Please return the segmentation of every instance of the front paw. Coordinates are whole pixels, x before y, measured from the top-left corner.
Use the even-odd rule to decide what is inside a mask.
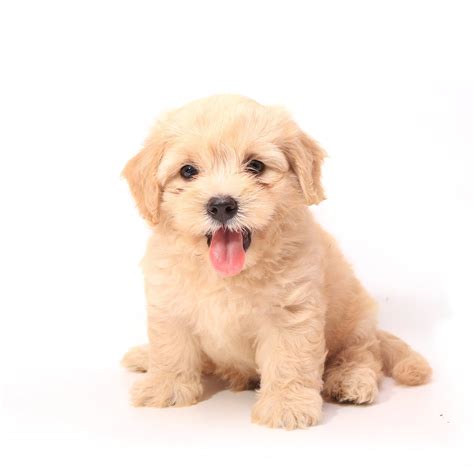
[[[320,422],[322,409],[322,399],[320,393],[315,389],[303,387],[289,389],[286,391],[279,391],[268,393],[262,393],[252,411],[252,422],[274,428],[283,428],[289,430],[313,426]]]
[[[145,406],[162,408],[172,406],[188,406],[197,403],[202,394],[202,385],[199,377],[184,380],[178,376],[174,375],[152,374],[149,373],[142,379],[136,382],[131,391],[132,403],[135,406]]]

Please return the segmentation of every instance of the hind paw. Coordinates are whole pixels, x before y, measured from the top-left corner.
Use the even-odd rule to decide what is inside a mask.
[[[346,370],[342,371],[335,370],[328,375],[324,383],[323,393],[326,398],[330,398],[342,403],[369,404],[374,402],[377,396],[378,392],[377,376],[373,370],[369,368],[357,368],[350,371]]]
[[[146,372],[148,367],[148,356],[149,354],[148,349],[148,345],[142,345],[131,348],[124,356],[121,362],[122,366],[132,371],[139,372]]]

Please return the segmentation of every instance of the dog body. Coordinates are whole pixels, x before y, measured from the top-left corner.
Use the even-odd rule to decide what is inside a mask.
[[[332,238],[314,220],[307,206],[324,198],[320,182],[320,168],[324,155],[320,146],[299,129],[284,110],[262,105],[239,96],[219,96],[194,102],[165,116],[153,130],[142,151],[123,170],[140,211],[153,228],[143,264],[147,301],[149,346],[134,348],[123,358],[126,367],[147,372],[145,378],[137,383],[132,393],[133,404],[159,407],[188,405],[200,400],[202,373],[213,373],[225,379],[233,390],[251,388],[261,382],[252,417],[256,423],[289,429],[314,425],[321,419],[322,395],[342,401],[369,403],[375,400],[382,371],[404,384],[420,384],[428,379],[431,370],[425,360],[397,338],[377,330],[375,303],[360,284]]]
[[[321,324],[325,332],[322,350],[328,349],[329,357],[359,332],[362,339],[374,339],[376,325],[374,304],[354,277],[331,237],[316,224],[308,210],[303,207],[300,217],[291,221],[293,228],[283,228],[287,238],[267,241],[270,257],[239,277],[222,278],[212,267],[205,247],[201,252],[184,240],[182,244],[179,237],[168,242],[168,231],[159,224],[151,237],[143,264],[145,276],[148,305],[165,307],[185,324],[197,338],[203,355],[213,363],[218,371],[236,375],[232,386],[241,379],[250,380],[258,378],[256,348],[259,337],[265,339],[276,322],[299,323],[306,320],[305,312],[307,308],[307,321]],[[334,272],[333,267],[344,274],[344,280]],[[279,243],[279,251],[274,251]]]

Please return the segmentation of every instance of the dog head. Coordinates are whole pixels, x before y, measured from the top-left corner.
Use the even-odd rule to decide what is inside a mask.
[[[165,221],[169,230],[188,234],[194,244],[208,244],[212,266],[223,276],[237,275],[244,266],[247,251],[256,251],[253,240],[265,241],[265,232],[284,218],[291,218],[291,211],[305,205],[318,203],[325,197],[320,182],[320,170],[324,153],[317,143],[302,131],[285,111],[279,108],[263,106],[252,100],[235,95],[222,95],[193,102],[164,116],[154,127],[142,150],[126,166],[123,173],[128,182],[141,214],[153,226]]]

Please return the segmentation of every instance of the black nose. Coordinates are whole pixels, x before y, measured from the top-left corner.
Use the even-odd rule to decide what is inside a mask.
[[[229,196],[220,196],[218,197],[214,197],[209,200],[207,206],[207,213],[214,219],[224,223],[230,219],[235,216],[238,210],[238,204],[236,200]]]

